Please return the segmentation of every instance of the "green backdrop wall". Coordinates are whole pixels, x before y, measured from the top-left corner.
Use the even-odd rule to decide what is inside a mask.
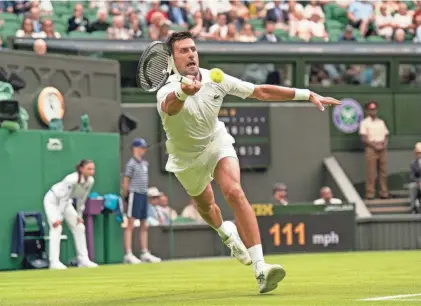
[[[79,160],[84,158],[93,160],[96,164],[95,184],[92,190],[101,194],[112,193],[119,193],[120,185],[119,134],[95,134],[40,131],[23,131],[12,133],[0,129],[0,206],[2,211],[0,215],[0,223],[2,227],[0,234],[0,269],[12,269],[18,267],[18,260],[10,258],[12,232],[16,214],[20,211],[39,211],[43,213],[43,196],[53,184],[72,171]],[[101,215],[95,218],[95,260],[102,264],[106,260],[113,262],[122,258],[122,238],[120,226],[113,221],[113,217],[105,218]],[[63,252],[62,260],[66,261],[75,255],[72,237],[66,225],[63,233],[68,236],[67,246],[68,252]],[[103,233],[105,224],[109,224],[108,232],[111,232],[112,241],[107,241],[113,245],[111,254],[105,254],[104,245],[105,239]],[[52,141],[59,141],[62,145],[62,150],[52,150],[48,143]]]

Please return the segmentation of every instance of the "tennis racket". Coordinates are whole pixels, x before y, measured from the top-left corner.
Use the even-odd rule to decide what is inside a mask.
[[[143,90],[149,92],[153,92],[158,91],[161,87],[165,85],[173,69],[173,61],[170,48],[165,43],[158,41],[153,41],[142,54],[138,64],[136,80],[137,82],[137,86]],[[177,74],[177,81],[183,84],[188,85],[194,84],[192,80],[186,77]]]

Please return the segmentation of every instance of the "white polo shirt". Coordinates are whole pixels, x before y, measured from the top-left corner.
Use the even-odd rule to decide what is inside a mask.
[[[181,84],[176,81],[176,76],[170,76],[166,85],[161,88],[157,94],[157,108],[162,121],[163,127],[167,135],[167,150],[170,155],[166,167],[167,171],[175,172],[187,169],[193,159],[198,157],[209,145],[212,141],[226,141],[234,144],[234,139],[227,133],[224,123],[218,120],[218,114],[224,98],[228,94],[237,96],[244,99],[250,96],[254,91],[255,85],[225,74],[223,82],[217,84],[211,81],[209,70],[200,68],[200,73],[202,77],[201,84],[201,88],[194,96],[190,96],[184,101],[184,106],[178,114],[171,116],[162,111],[161,105],[165,100],[168,94],[173,92]]]
[[[63,203],[71,199],[75,198],[78,200],[84,200],[88,197],[89,193],[92,188],[94,183],[94,178],[90,177],[86,181],[82,175],[80,182],[78,182],[79,176],[78,172],[73,172],[65,177],[63,180],[57,183],[50,188],[50,190],[54,195],[57,198],[58,202]]]
[[[325,205],[327,204],[325,199],[321,198],[318,199],[314,201],[314,205]],[[329,204],[336,205],[342,204],[342,201],[341,200],[336,198],[332,198],[329,203]]]

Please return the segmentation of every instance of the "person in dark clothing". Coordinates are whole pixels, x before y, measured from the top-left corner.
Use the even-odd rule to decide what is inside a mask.
[[[107,31],[107,30],[110,25],[107,21],[107,11],[105,10],[98,10],[97,16],[97,20],[91,24],[89,28],[89,32],[102,31]]]
[[[274,22],[270,20],[266,20],[265,23],[265,31],[263,35],[259,38],[259,41],[265,42],[276,43],[281,41],[281,38],[280,38],[274,34],[274,33],[276,26],[275,22]]]
[[[83,8],[82,4],[76,4],[74,8],[74,14],[68,21],[68,32],[77,31],[83,32],[87,32],[89,28],[89,21],[83,14]]]
[[[289,20],[288,12],[284,9],[283,10],[281,1],[274,1],[274,3],[275,7],[271,9],[268,10],[266,14],[265,20],[269,20],[274,22],[277,23],[287,24]]]
[[[411,168],[410,177],[411,182],[409,185],[411,212],[416,213],[421,213],[420,206],[417,206],[417,200],[419,200],[421,195],[421,142],[417,142],[415,146],[415,158],[411,164],[410,170]]]

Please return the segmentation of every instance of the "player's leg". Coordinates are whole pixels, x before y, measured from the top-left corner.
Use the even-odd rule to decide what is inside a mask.
[[[124,245],[125,253],[123,262],[131,264],[138,264],[142,261],[134,255],[132,251],[132,239],[134,227],[135,220],[135,216],[141,214],[137,211],[139,210],[138,204],[135,201],[135,193],[130,192],[127,198],[127,216],[128,220],[126,228],[124,230]]]
[[[194,200],[202,217],[211,227],[215,229],[225,244],[231,249],[232,255],[238,259],[242,263],[247,265],[251,264],[251,259],[245,247],[238,234],[235,224],[229,221],[223,222],[221,212],[215,201],[213,191],[210,183],[212,180],[211,174],[207,168],[199,162],[198,164],[180,172],[175,173],[177,178],[189,194]]]
[[[98,265],[90,260],[88,254],[86,238],[86,231],[84,223],[79,218],[75,209],[72,204],[67,204],[65,207],[63,216],[71,231],[73,235],[77,256],[78,262],[78,267],[97,267]]]
[[[263,253],[258,225],[256,217],[245,195],[240,183],[240,169],[238,159],[232,156],[228,156],[220,159],[217,164],[214,171],[214,177],[220,188],[225,198],[234,212],[236,223],[240,234],[247,248],[252,260],[255,273],[261,293],[269,292],[277,287],[278,282],[282,280],[285,276],[285,270],[279,265],[269,265],[264,262]]]
[[[208,184],[205,189],[200,195],[191,197],[195,200],[195,203],[198,211],[201,216],[209,225],[215,229],[219,229],[223,222],[221,211],[219,207],[215,201],[213,190],[210,184]],[[221,229],[220,233],[221,238],[227,238],[227,234]]]
[[[57,198],[51,193],[53,192],[48,192],[44,198],[44,207],[47,218],[49,225],[49,265],[50,269],[65,269],[67,268],[64,264],[60,262],[60,243],[62,231],[62,227],[61,223],[63,218],[62,214],[59,210],[59,203],[57,203]]]
[[[141,254],[140,259],[144,262],[153,262],[151,263],[161,262],[161,259],[151,254],[148,247],[148,225],[147,221],[148,201],[146,194],[135,193],[135,201],[138,205],[139,209],[138,219],[140,220],[140,231],[139,236],[140,240]]]
[[[240,172],[238,160],[230,157],[225,157],[218,162],[214,172],[214,177],[220,188],[226,200],[234,212],[236,224],[240,235],[247,248],[252,247],[261,243],[259,230],[257,220],[253,210],[248,201],[244,193],[240,183]]]

